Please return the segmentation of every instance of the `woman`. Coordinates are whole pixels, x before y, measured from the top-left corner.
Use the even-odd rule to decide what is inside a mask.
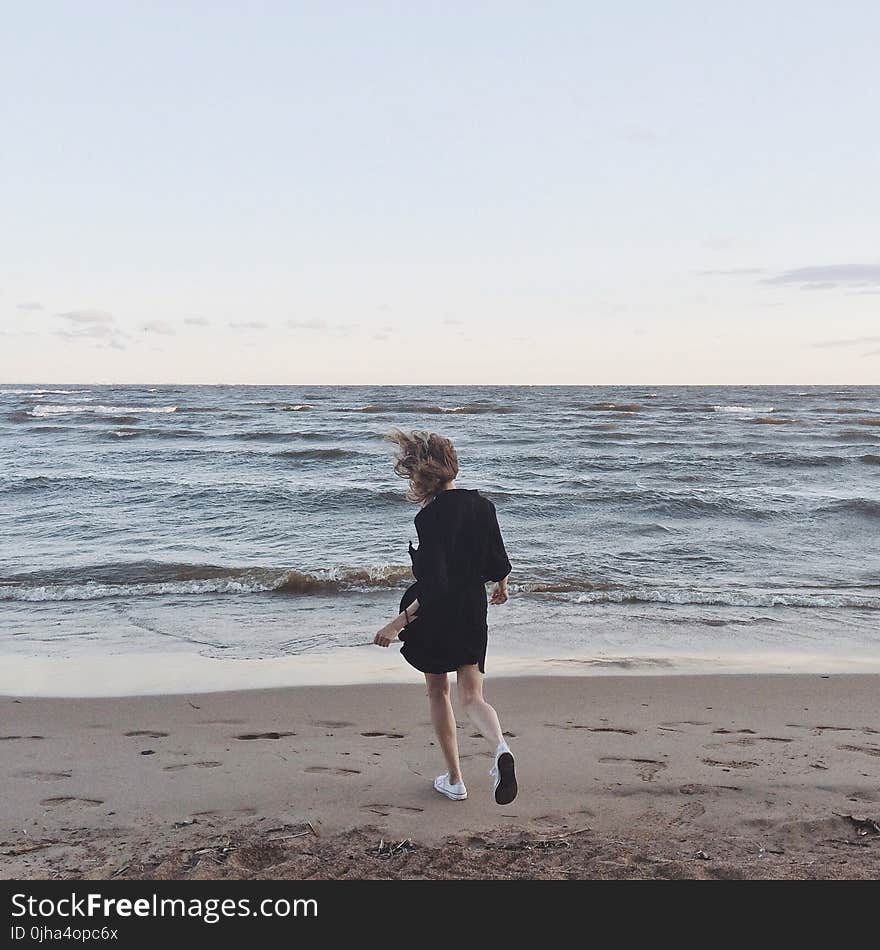
[[[399,614],[376,634],[374,643],[385,648],[398,637],[403,643],[401,653],[410,664],[425,674],[433,725],[449,770],[435,779],[433,788],[455,802],[468,798],[460,767],[455,716],[450,702],[448,673],[456,671],[459,696],[471,721],[490,744],[494,754],[493,777],[495,802],[503,805],[512,802],[517,794],[514,758],[506,742],[495,710],[483,699],[482,684],[487,644],[487,608],[486,581],[496,582],[488,602],[497,605],[508,601],[507,579],[511,568],[500,533],[494,505],[477,491],[457,488],[458,460],[452,441],[437,434],[420,431],[405,433],[396,428],[387,438],[397,445],[394,473],[409,480],[407,499],[422,506],[414,519],[420,546],[408,545],[416,582],[404,593]]]

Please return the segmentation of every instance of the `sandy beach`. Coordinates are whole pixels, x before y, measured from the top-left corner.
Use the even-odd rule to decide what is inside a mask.
[[[75,699],[2,697],[2,812],[0,816],[0,876],[7,878],[392,878],[519,877],[586,878],[877,877],[880,873],[880,835],[872,822],[880,818],[880,678],[873,675],[781,675],[526,677],[487,680],[486,696],[498,709],[517,757],[521,794],[513,805],[499,808],[491,798],[486,744],[459,714],[461,752],[470,799],[452,804],[432,791],[431,779],[444,768],[432,736],[423,686],[404,684],[300,687],[184,695]]]

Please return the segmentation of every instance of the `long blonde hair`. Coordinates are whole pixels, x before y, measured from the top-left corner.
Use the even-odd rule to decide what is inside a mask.
[[[410,483],[406,495],[408,501],[421,504],[433,497],[442,486],[456,477],[459,469],[457,453],[451,440],[438,434],[421,430],[405,432],[396,427],[385,438],[397,446],[394,461],[394,473],[400,477],[408,479]]]

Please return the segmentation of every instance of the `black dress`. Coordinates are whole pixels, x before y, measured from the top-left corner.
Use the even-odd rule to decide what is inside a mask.
[[[404,644],[400,652],[413,667],[427,673],[451,672],[464,665],[477,664],[484,674],[487,645],[487,606],[486,581],[499,581],[510,573],[511,567],[503,542],[493,503],[476,490],[452,489],[441,492],[414,516],[420,546],[409,546],[415,583],[405,592],[400,605],[400,612],[418,597],[419,605],[417,616],[399,635]]]

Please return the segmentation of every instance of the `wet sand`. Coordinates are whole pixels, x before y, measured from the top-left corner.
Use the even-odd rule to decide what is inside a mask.
[[[300,687],[184,695],[75,699],[2,697],[1,735],[0,876],[6,878],[283,877],[578,877],[880,877],[880,835],[870,823],[880,818],[880,676],[788,675],[533,677],[486,679],[486,696],[497,708],[517,758],[521,792],[513,805],[498,808],[491,796],[489,748],[459,711],[460,743],[469,799],[455,804],[434,793],[430,781],[444,768],[430,728],[424,687],[405,684]]]

